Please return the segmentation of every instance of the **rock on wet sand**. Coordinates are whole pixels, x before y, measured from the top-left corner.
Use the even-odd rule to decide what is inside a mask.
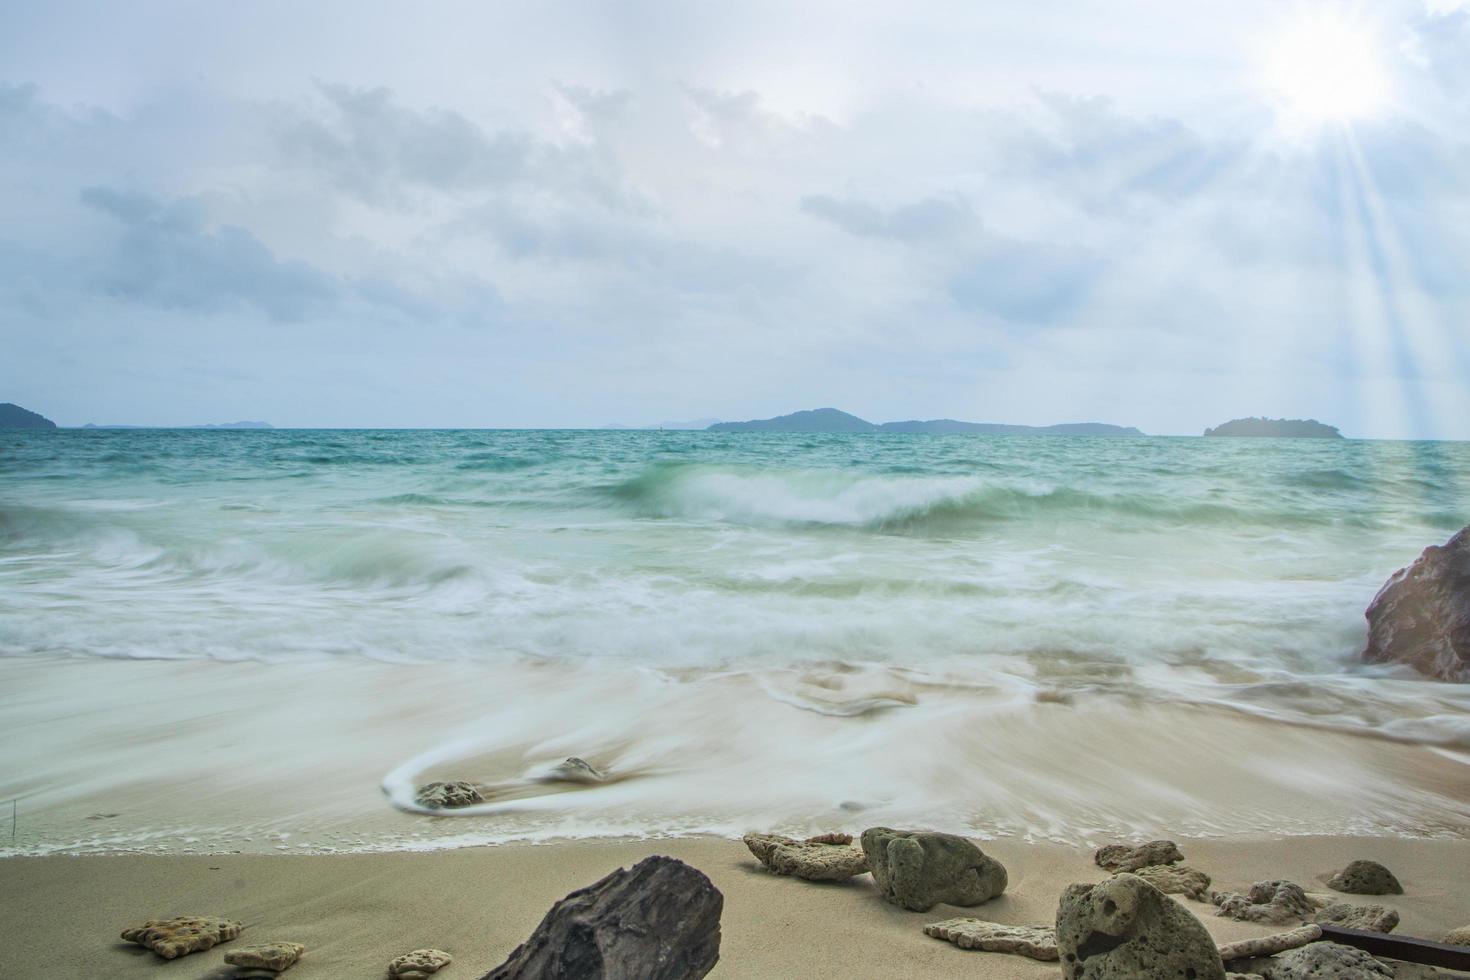
[[[1350,894],[1371,895],[1404,894],[1403,888],[1395,876],[1383,865],[1370,860],[1355,860],[1339,871],[1335,872],[1326,878],[1326,884],[1334,890]]]
[[[792,876],[812,881],[832,881],[843,880],[868,871],[867,859],[863,851],[851,846],[852,836],[828,834],[802,840],[771,834],[749,834],[742,838],[748,849],[773,874]]]
[[[1301,922],[1311,919],[1319,907],[1299,885],[1285,880],[1270,880],[1254,883],[1246,895],[1234,893],[1214,893],[1211,900],[1219,909],[1218,915],[1240,921],[1279,924],[1294,921]]]
[[[1393,968],[1360,949],[1330,942],[1314,942],[1267,958],[1237,961],[1231,964],[1235,968],[1257,974],[1268,980],[1387,980],[1396,976]]]
[[[1102,846],[1094,854],[1095,863],[1100,867],[1113,872],[1132,872],[1142,867],[1170,865],[1183,860],[1183,856],[1175,842],[1167,840],[1157,840],[1134,846],[1115,844]]]
[[[451,781],[447,782],[431,782],[419,788],[416,795],[416,801],[419,805],[433,809],[466,807],[484,802],[483,795],[474,784],[464,781]]]
[[[525,943],[516,948],[505,962],[481,980],[695,980],[706,975],[718,961],[723,895],[704,874],[675,858],[655,856],[643,859],[631,869],[621,869],[557,902]]]
[[[930,924],[924,927],[924,934],[953,943],[960,948],[1023,955],[1037,960],[1054,961],[1059,958],[1055,929],[1047,927],[1019,926],[1004,925],[973,918],[961,917]]]
[[[986,855],[966,838],[937,832],[900,831],[879,827],[867,829],[862,835],[861,845],[876,884],[886,901],[914,911],[923,912],[940,903],[962,906],[978,905],[1002,893],[1007,885],[1007,871],[999,861]]]
[[[144,946],[167,960],[209,949],[220,943],[227,942],[238,937],[242,928],[240,922],[216,917],[178,917],[170,919],[149,919],[143,926],[124,930],[120,937],[125,941]]]
[[[607,775],[579,757],[569,757],[554,767],[543,777],[543,781],[593,784],[605,782]]]
[[[435,973],[452,962],[452,956],[444,951],[431,948],[423,948],[406,953],[394,958],[388,965],[388,973],[390,977],[406,980],[419,980]]]
[[[1345,928],[1383,933],[1391,933],[1397,926],[1401,918],[1397,911],[1379,905],[1360,906],[1343,903],[1334,903],[1323,908],[1312,917],[1314,922],[1334,925]]]
[[[1211,877],[1202,871],[1180,865],[1153,865],[1140,868],[1131,872],[1146,881],[1166,894],[1181,894],[1198,901],[1207,901],[1210,893]]]
[[[1188,977],[1194,980],[1224,980],[1225,972],[1220,955],[1208,931],[1187,909],[1135,875],[1122,873],[1097,884],[1075,884],[1066,889],[1059,903],[1056,926],[1058,947],[1065,976],[1072,980],[1147,980]]]
[[[236,966],[278,973],[293,966],[301,956],[305,948],[302,944],[291,942],[272,942],[241,947],[232,949],[226,953],[224,959],[225,963]]]

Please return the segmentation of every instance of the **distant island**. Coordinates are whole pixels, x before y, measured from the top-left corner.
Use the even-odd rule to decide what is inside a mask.
[[[1136,428],[1091,422],[1039,426],[967,422],[950,419],[896,421],[884,423],[873,423],[833,407],[801,411],[773,418],[738,422],[723,422],[710,425],[707,431],[734,432],[885,433],[1092,436],[1117,437],[1140,437],[1146,434]]]
[[[272,424],[262,421],[239,421],[230,423],[208,424],[181,426],[159,426],[120,424],[104,424],[88,423],[81,427],[85,429],[214,429],[273,429]]]
[[[11,403],[0,403],[0,428],[54,429],[58,427],[55,423],[41,415]]]
[[[1336,427],[1322,423],[1314,419],[1301,420],[1275,419],[1250,417],[1230,421],[1214,428],[1207,428],[1202,435],[1206,437],[1257,437],[1280,438],[1315,438],[1340,439],[1344,438]]]

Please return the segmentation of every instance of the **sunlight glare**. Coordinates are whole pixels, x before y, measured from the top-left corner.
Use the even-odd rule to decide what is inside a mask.
[[[1284,117],[1303,123],[1344,122],[1364,118],[1379,110],[1387,100],[1388,86],[1378,46],[1371,30],[1338,12],[1318,11],[1298,18],[1270,41],[1265,52],[1264,83]]]

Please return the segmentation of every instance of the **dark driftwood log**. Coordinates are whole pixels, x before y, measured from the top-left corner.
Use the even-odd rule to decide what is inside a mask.
[[[481,980],[696,980],[706,975],[718,961],[723,897],[705,875],[677,859],[653,855],[629,869],[621,869],[557,902],[526,942],[513,951],[505,963],[485,975]]]
[[[1361,949],[1370,954],[1409,962],[1458,970],[1470,970],[1470,947],[1455,946],[1416,938],[1343,928],[1328,924],[1321,924],[1322,939]]]

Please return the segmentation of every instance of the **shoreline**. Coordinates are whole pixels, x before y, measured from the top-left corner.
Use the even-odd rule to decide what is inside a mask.
[[[769,671],[672,674],[615,665],[288,663],[0,658],[0,806],[19,796],[17,835],[0,835],[0,855],[360,852],[409,851],[516,842],[732,837],[753,831],[801,835],[874,826],[921,826],[982,839],[1022,838],[1091,846],[1122,838],[1304,836],[1470,838],[1470,755],[1457,749],[1343,733],[1208,706],[1143,702],[1097,684],[1060,699],[1038,700],[1048,681],[971,680],[899,669],[823,664]],[[487,805],[442,815],[411,812],[413,788],[432,780],[462,780],[496,788]],[[611,778],[594,784],[547,783],[543,773],[570,755],[584,758]],[[849,715],[823,711],[832,701],[865,709]],[[1425,703],[1443,717],[1459,702]]]
[[[1002,980],[1055,977],[1058,965],[1015,956],[962,950],[922,934],[924,924],[966,914],[1014,925],[1049,924],[1065,885],[1106,878],[1087,848],[1009,839],[980,842],[983,850],[1006,864],[1011,881],[1004,895],[971,910],[942,905],[922,914],[883,903],[867,874],[838,884],[816,884],[765,873],[739,841],[702,837],[635,842],[585,841],[544,845],[503,845],[421,853],[67,856],[0,860],[0,976],[17,980],[54,976],[156,977],[216,975],[229,944],[170,963],[117,940],[119,930],[150,917],[205,913],[236,918],[248,927],[236,943],[284,940],[306,943],[307,953],[289,975],[295,979],[380,975],[391,957],[425,945],[446,949],[456,957],[445,980],[472,980],[496,966],[531,932],[554,901],[650,854],[674,855],[707,874],[724,895],[721,958],[712,976],[736,978],[824,975],[950,977],[968,972]],[[1385,904],[1403,916],[1396,934],[1434,938],[1470,919],[1470,880],[1456,871],[1470,865],[1470,840],[1413,840],[1324,836],[1281,839],[1178,839],[1188,865],[1209,872],[1220,890],[1242,891],[1255,880],[1286,877],[1313,892],[1328,892],[1317,877],[1360,857],[1382,861],[1397,873],[1407,893],[1401,896],[1337,896],[1356,904]],[[1219,943],[1279,932],[1279,928],[1216,917],[1213,905],[1176,898],[1204,923]]]

